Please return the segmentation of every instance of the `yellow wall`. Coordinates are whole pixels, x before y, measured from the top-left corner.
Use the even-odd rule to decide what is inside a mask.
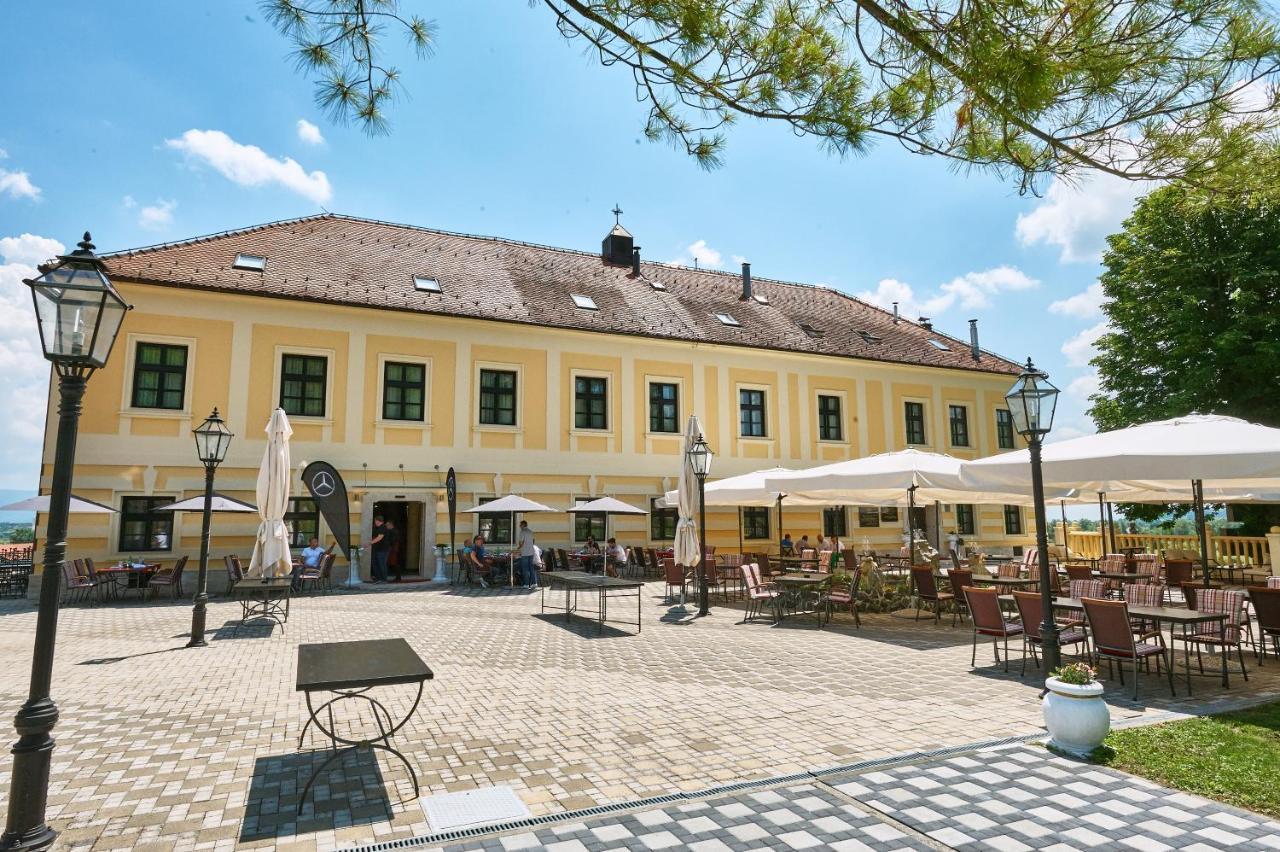
[[[676,486],[681,436],[649,433],[648,381],[677,382],[681,429],[690,414],[699,414],[707,440],[716,452],[716,478],[774,466],[798,468],[904,447],[902,402],[919,398],[927,407],[929,449],[970,457],[996,452],[994,415],[1012,378],[1002,375],[672,341],[175,289],[120,282],[120,290],[134,306],[110,363],[89,381],[74,485],[79,494],[117,506],[124,495],[194,496],[203,485],[190,432],[216,404],[235,434],[229,459],[218,472],[218,489],[251,501],[268,417],[277,400],[281,352],[320,353],[330,358],[328,404],[324,418],[293,418],[292,458],[298,468],[313,460],[335,463],[357,495],[376,489],[411,489],[437,498],[445,469],[459,471],[459,508],[471,507],[478,498],[514,491],[563,511],[579,498],[608,494],[647,508],[649,500]],[[135,411],[128,406],[133,348],[138,340],[182,341],[190,345],[187,407],[179,412]],[[383,422],[380,415],[381,362],[387,358],[427,364],[426,423]],[[514,369],[519,375],[517,426],[500,428],[477,423],[479,367]],[[573,377],[578,374],[608,376],[610,425],[600,433],[573,429]],[[71,551],[100,558],[115,557],[119,516],[72,516]],[[214,520],[214,555],[251,550],[256,517],[221,516]],[[766,390],[767,436],[752,439],[739,434],[738,391],[746,386]],[[982,507],[978,514],[977,540],[991,549],[1026,544],[1028,536],[1004,536],[1001,507]],[[843,437],[837,442],[818,438],[817,397],[822,392],[842,397]],[[564,545],[571,536],[573,516],[559,512],[530,518],[544,544]],[[950,448],[946,405],[970,405],[971,448]],[[737,511],[709,512],[710,538],[718,546],[737,549]],[[611,520],[611,527],[628,543],[649,543],[649,520],[641,517]],[[884,547],[900,537],[897,526],[862,530],[851,507],[848,534]],[[818,510],[787,510],[785,528],[796,536],[821,530]],[[181,517],[175,532],[175,554],[196,552],[199,518]],[[434,505],[437,539],[448,538],[444,503]],[[475,531],[474,516],[459,514],[460,535]],[[954,509],[943,513],[943,531],[954,529]],[[53,443],[49,437],[44,465],[46,489]]]

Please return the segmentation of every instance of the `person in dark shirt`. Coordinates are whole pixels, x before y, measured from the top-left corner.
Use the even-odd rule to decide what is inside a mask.
[[[386,519],[384,526],[384,532],[387,554],[387,566],[394,568],[395,574],[394,583],[402,582],[403,566],[399,551],[400,535],[398,530],[391,519]]]
[[[380,583],[387,581],[387,564],[389,549],[385,524],[383,517],[379,515],[374,518],[373,534],[370,540],[370,545],[372,553],[371,574],[371,582]]]

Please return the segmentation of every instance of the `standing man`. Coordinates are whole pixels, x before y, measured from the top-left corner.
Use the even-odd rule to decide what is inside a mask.
[[[372,554],[371,573],[371,582],[376,583],[386,582],[387,577],[387,563],[389,550],[387,546],[384,520],[381,515],[376,515],[374,519],[373,534],[370,541],[370,546]]]
[[[388,517],[384,522],[383,540],[385,545],[386,554],[384,562],[383,579],[386,580],[387,566],[393,566],[396,574],[394,582],[398,583],[402,582],[403,568],[399,550],[400,535],[392,520]]]
[[[518,557],[519,576],[526,589],[532,589],[537,587],[537,578],[534,564],[536,552],[535,537],[528,525],[527,521],[522,519],[519,524]]]

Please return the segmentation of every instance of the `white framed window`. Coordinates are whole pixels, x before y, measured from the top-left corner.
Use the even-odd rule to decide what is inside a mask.
[[[574,371],[570,372],[573,385],[573,431],[609,432],[611,428],[610,401],[611,397],[611,377],[607,374]]]
[[[737,390],[739,414],[739,438],[757,438],[761,439],[769,437],[768,418],[768,389],[763,387],[749,386],[739,386]]]
[[[522,427],[522,402],[524,385],[522,365],[498,362],[476,361],[473,365],[473,378],[476,394],[472,419],[473,428],[488,431],[519,431]]]
[[[922,400],[907,399],[903,401],[904,441],[909,446],[928,446],[928,404]]]
[[[124,413],[141,416],[185,419],[191,417],[191,402],[194,391],[194,369],[196,358],[197,340],[192,338],[147,334],[128,334],[125,341],[125,374],[121,400]]]
[[[432,362],[430,358],[392,353],[378,353],[378,363],[377,424],[397,427],[430,427],[431,381]]]

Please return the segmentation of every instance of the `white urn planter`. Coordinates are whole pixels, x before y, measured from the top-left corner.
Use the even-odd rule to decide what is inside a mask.
[[[1110,729],[1110,714],[1103,699],[1104,687],[1098,682],[1082,685],[1069,684],[1050,676],[1046,681],[1047,692],[1041,702],[1046,726],[1051,738],[1050,746],[1076,756],[1086,756],[1102,743]]]

